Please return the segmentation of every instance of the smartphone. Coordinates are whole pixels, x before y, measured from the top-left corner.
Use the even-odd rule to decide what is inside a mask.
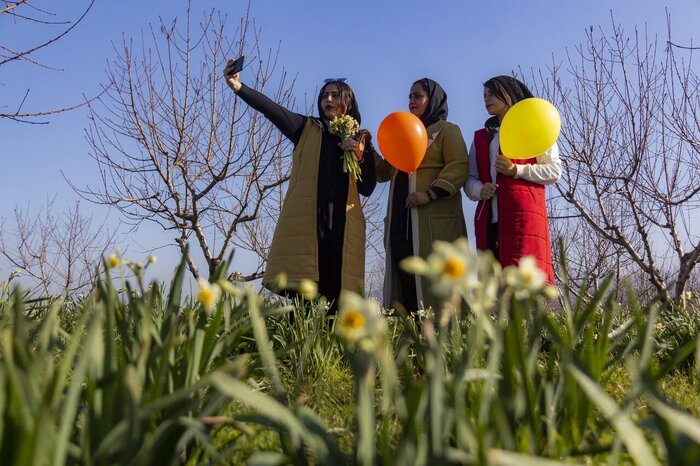
[[[242,70],[245,57],[241,56],[234,60],[229,60],[226,67],[225,75],[230,76],[240,72]]]

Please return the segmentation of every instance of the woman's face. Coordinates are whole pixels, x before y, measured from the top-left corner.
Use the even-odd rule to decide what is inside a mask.
[[[341,92],[339,86],[332,83],[325,86],[321,94],[321,105],[325,119],[332,120],[336,117],[342,116],[344,112],[341,100]]]
[[[409,111],[413,114],[420,118],[424,113],[427,107],[429,101],[429,97],[428,95],[421,85],[416,83],[411,88],[409,95]]]
[[[507,104],[500,99],[495,96],[489,88],[484,87],[483,95],[485,107],[487,111],[490,115],[495,116],[501,120],[502,120],[509,108]]]

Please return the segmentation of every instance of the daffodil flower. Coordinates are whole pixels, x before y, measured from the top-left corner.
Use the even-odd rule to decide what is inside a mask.
[[[207,313],[211,313],[221,297],[221,287],[216,283],[211,283],[201,278],[198,279],[199,290],[197,296],[203,307]]]
[[[466,292],[479,286],[477,272],[478,258],[469,248],[466,238],[461,238],[452,243],[437,240],[433,245],[433,251],[426,260],[416,257],[411,257],[403,260],[400,265],[407,272],[428,277],[432,283],[432,291],[437,295],[443,297],[450,297],[455,290]]]
[[[355,136],[359,130],[359,123],[351,115],[345,115],[336,117],[330,122],[329,132],[340,137],[341,141]],[[343,162],[343,169],[345,173],[350,173],[355,181],[361,180],[361,169],[358,162],[356,154],[352,151],[348,150],[344,150],[342,158]]]
[[[107,264],[108,268],[116,268],[120,266],[121,265],[121,261],[120,257],[115,254],[110,254],[107,259]]]
[[[371,299],[365,299],[358,294],[347,291],[342,291],[339,301],[339,312],[336,319],[335,332],[348,347],[353,347],[357,345],[365,351],[370,351],[386,333],[386,323],[382,317],[378,303]]]
[[[318,287],[317,283],[311,280],[307,279],[302,279],[299,284],[299,292],[304,298],[308,299],[312,299],[316,297],[318,293]]]
[[[283,290],[287,288],[288,284],[287,275],[283,272],[282,272],[277,275],[275,279],[276,285],[279,290]]]
[[[516,298],[521,299],[525,299],[531,295],[544,289],[546,284],[546,275],[541,269],[537,267],[536,260],[530,256],[526,256],[521,258],[517,266],[508,266],[504,271],[504,275],[506,284],[514,289]]]
[[[544,289],[544,296],[550,299],[554,299],[559,297],[559,291],[556,287],[551,285],[547,285]]]

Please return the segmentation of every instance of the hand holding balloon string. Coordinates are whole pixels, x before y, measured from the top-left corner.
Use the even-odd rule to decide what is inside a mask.
[[[408,195],[406,199],[405,204],[406,208],[412,208],[422,206],[427,204],[431,202],[431,199],[427,192],[413,192]]]
[[[480,199],[483,200],[488,200],[492,198],[496,193],[498,186],[497,184],[488,182],[483,184],[483,186],[480,192]]]

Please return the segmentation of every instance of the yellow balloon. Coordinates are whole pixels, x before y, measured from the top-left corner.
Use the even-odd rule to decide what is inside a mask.
[[[513,159],[527,159],[543,153],[555,143],[559,135],[561,127],[561,119],[558,111],[549,101],[539,98],[529,98],[518,102],[508,110],[502,122],[500,130],[500,142],[502,153],[507,157]]]

